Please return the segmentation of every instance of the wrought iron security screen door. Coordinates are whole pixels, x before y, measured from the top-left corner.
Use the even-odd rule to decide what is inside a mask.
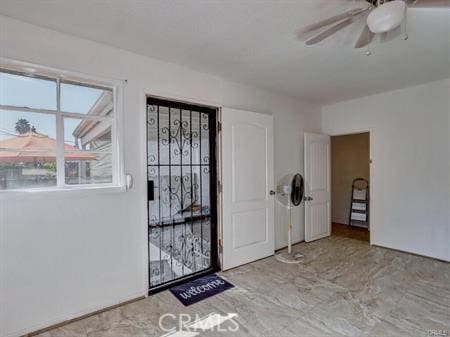
[[[147,143],[148,203],[149,277],[150,293],[196,275],[216,270],[218,265],[217,252],[216,170],[215,162],[216,111],[213,109],[152,98],[148,97],[147,102]]]

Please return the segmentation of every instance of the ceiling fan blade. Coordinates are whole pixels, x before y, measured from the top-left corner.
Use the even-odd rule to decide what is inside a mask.
[[[413,8],[450,8],[450,0],[409,0],[408,3],[408,7]]]
[[[380,41],[383,42],[388,42],[393,40],[398,37],[402,34],[402,30],[401,26],[398,26],[398,27],[388,32],[381,34]]]
[[[335,25],[324,31],[312,38],[306,41],[306,45],[313,45],[318,43],[329,37],[339,31],[353,23],[352,17],[347,19]]]
[[[363,29],[358,39],[355,44],[354,48],[361,48],[367,46],[373,39],[375,34],[371,32],[367,24],[366,24]]]
[[[301,29],[297,33],[297,37],[302,40],[309,38],[312,32],[325,27],[342,20],[350,18],[361,13],[368,8],[356,8],[343,13],[326,19],[307,26]]]

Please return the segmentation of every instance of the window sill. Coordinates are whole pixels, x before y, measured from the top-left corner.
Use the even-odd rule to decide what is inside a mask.
[[[126,192],[126,188],[124,185],[90,186],[85,185],[83,186],[69,187],[71,186],[64,187],[44,188],[28,189],[4,190],[0,191],[0,199],[21,198],[25,198],[34,197],[41,198],[45,195],[46,197],[54,195],[58,197],[63,196],[90,196],[98,194],[115,193],[121,193]]]

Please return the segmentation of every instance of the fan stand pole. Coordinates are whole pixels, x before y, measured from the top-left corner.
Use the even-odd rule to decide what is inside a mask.
[[[291,254],[292,252],[292,241],[291,237],[292,229],[292,209],[289,202],[288,211],[288,216],[289,220],[288,227],[288,253]]]
[[[289,197],[287,206],[288,214],[288,243],[287,252],[282,252],[275,254],[275,258],[281,262],[291,264],[295,264],[300,263],[302,258],[305,257],[301,254],[295,253],[292,252],[292,207],[290,198]]]

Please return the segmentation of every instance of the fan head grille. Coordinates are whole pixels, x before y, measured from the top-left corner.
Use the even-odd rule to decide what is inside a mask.
[[[378,7],[376,6],[381,5],[387,2],[391,1],[393,0],[366,0],[367,2],[373,6]]]

